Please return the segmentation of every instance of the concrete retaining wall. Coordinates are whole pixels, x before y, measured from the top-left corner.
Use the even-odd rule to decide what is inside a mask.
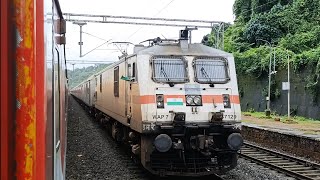
[[[308,80],[312,74],[307,67],[305,71],[297,72],[291,71],[291,100],[291,111],[292,115],[296,115],[316,119],[320,119],[320,91],[317,91],[318,95],[314,96],[306,87],[308,83]],[[267,102],[266,97],[268,93],[268,77],[258,78],[253,76],[238,74],[238,81],[240,97],[241,107],[242,111],[254,110],[260,112],[265,111]],[[276,75],[272,75],[271,98],[271,110],[276,113],[280,115],[287,115],[287,91],[282,91],[282,82],[287,81],[287,69],[278,69],[278,73]]]

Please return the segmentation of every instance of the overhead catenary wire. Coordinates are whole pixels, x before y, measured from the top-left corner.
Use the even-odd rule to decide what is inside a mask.
[[[176,1],[174,0],[172,0],[161,9],[152,17],[154,17],[158,16],[160,13],[168,7],[170,7],[168,6],[174,2],[172,1]],[[144,27],[142,26],[138,29],[127,38],[128,39],[129,39],[133,36]]]
[[[66,63],[71,64],[108,64],[113,63],[116,61],[101,60],[97,61],[99,60],[90,61],[92,60],[67,60]]]
[[[96,38],[104,41],[108,41],[108,40],[101,38],[90,33],[86,32],[83,31],[82,33],[89,35]]]

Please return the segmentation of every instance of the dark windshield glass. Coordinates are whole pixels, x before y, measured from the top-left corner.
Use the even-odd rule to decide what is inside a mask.
[[[157,82],[162,82],[171,83],[169,82],[176,83],[180,83],[185,82],[188,80],[186,70],[186,64],[182,57],[181,58],[177,57],[157,57],[153,59],[153,79]]]
[[[226,64],[226,60],[222,58],[209,58],[205,59],[199,58],[200,59],[196,59],[194,64],[196,77],[196,81],[200,83],[225,83],[229,80],[227,70]]]

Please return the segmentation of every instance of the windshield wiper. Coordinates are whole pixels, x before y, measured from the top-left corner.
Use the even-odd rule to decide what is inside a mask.
[[[201,70],[203,76],[204,75],[211,83],[211,79],[203,67],[199,70]]]
[[[211,79],[208,74],[204,68],[205,67],[201,67],[201,70],[200,68],[202,75],[203,75],[207,78],[205,79],[208,79],[210,84],[210,87],[214,87],[214,85]]]
[[[162,61],[160,65],[161,65],[160,71],[161,69],[161,72],[169,83],[170,81],[170,80],[167,75],[163,67]]]
[[[173,87],[174,85],[174,83],[172,82],[170,82],[170,80],[165,71],[161,62],[161,68],[160,69],[162,74],[163,74],[167,81],[170,87]]]

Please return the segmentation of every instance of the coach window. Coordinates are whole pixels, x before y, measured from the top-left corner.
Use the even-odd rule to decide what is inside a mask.
[[[114,95],[115,97],[119,97],[119,67],[115,67],[114,70]]]
[[[102,73],[100,76],[100,92],[102,92]]]

